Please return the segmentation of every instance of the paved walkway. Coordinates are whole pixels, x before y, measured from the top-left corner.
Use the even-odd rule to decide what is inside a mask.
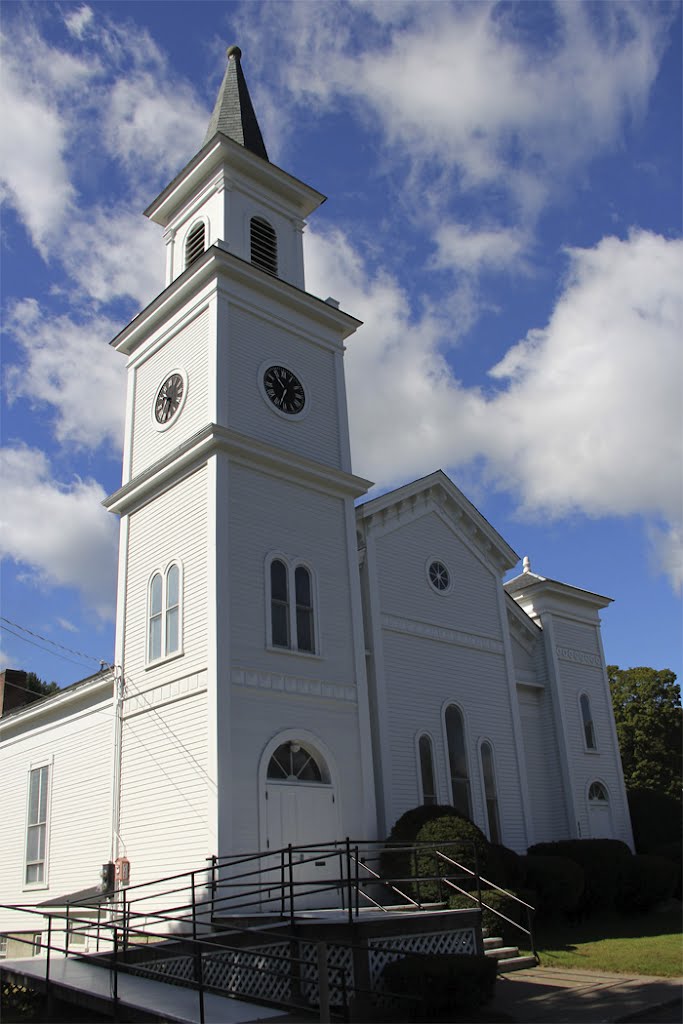
[[[492,1017],[497,1014],[525,1024],[596,1024],[634,1020],[645,1022],[666,1019],[666,1010],[661,1016],[654,1017],[664,1007],[671,1007],[682,998],[683,978],[668,978],[636,976],[541,967],[498,976],[494,1000],[485,1007]]]

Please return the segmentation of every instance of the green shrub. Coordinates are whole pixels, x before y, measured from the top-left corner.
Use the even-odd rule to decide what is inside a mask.
[[[567,857],[530,855],[525,858],[527,885],[536,894],[532,901],[539,915],[546,918],[573,913],[579,908],[584,889],[584,872],[580,865]]]
[[[381,852],[380,871],[383,877],[388,878],[403,879],[411,876],[413,871],[413,860],[410,851],[390,848],[392,844],[407,846],[413,845],[420,828],[427,822],[440,817],[454,814],[454,808],[449,805],[420,805],[407,811],[397,819],[386,841],[386,848]],[[397,882],[398,888],[408,892],[413,888],[408,883]]]
[[[473,1010],[489,1001],[493,997],[497,972],[495,960],[481,955],[423,955],[415,954],[386,964],[383,973],[383,986],[389,992],[416,997],[420,1000],[420,1019],[439,1016],[464,1010]]]
[[[469,820],[453,813],[429,821],[420,828],[416,839],[417,843],[434,844],[448,857],[472,871],[484,872],[487,864],[488,840],[481,830]],[[414,872],[417,879],[435,877],[454,876],[454,881],[462,888],[469,888],[472,883],[471,877],[437,856],[436,850],[416,851],[414,858]],[[421,901],[433,901],[445,898],[447,887],[443,887],[439,881],[418,881],[419,894]]]
[[[533,856],[549,856],[569,858],[577,863],[584,871],[584,891],[579,910],[587,915],[597,909],[610,909],[614,907],[620,888],[620,880],[624,862],[632,856],[628,846],[621,841],[608,839],[586,839],[584,840],[567,840],[550,843],[541,843],[529,848],[528,855]]]
[[[526,886],[525,859],[512,850],[502,845],[489,843],[486,860],[486,875],[490,881],[503,888],[510,889],[516,889]]]
[[[482,910],[482,929],[486,934],[502,938],[505,944],[518,945],[524,941],[523,933],[515,925],[528,929],[528,916],[526,907],[515,900],[515,896],[533,905],[532,894],[525,891],[506,894],[494,889],[481,889],[482,903],[486,905]],[[448,898],[449,909],[478,909],[477,894],[476,890],[471,894],[475,899],[452,890]],[[506,922],[500,914],[509,919],[512,923]]]
[[[656,849],[664,844],[679,841],[683,830],[683,820],[681,800],[653,790],[629,790],[627,794],[636,851],[638,853],[654,853]]]
[[[672,895],[678,899],[682,899],[683,877],[683,844],[680,838],[678,840],[662,844],[653,848],[651,852],[653,856],[662,857],[673,862],[676,867],[676,881],[674,890]]]
[[[620,879],[620,888],[617,898],[617,907],[624,912],[639,911],[647,911],[658,903],[671,897],[675,890],[678,874],[676,864],[669,860],[654,855],[634,855],[624,862]]]

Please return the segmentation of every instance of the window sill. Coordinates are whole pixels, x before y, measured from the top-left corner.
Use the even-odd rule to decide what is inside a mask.
[[[595,756],[600,754],[600,750],[598,749],[584,747],[584,752],[589,755]]]
[[[36,882],[34,883],[25,883],[22,887],[22,891],[28,892],[29,891],[43,891],[49,888],[49,882]]]
[[[283,647],[271,645],[266,645],[266,651],[276,654],[281,654],[317,661],[322,661],[323,657],[320,653],[307,651],[301,651],[297,649],[288,647]]]
[[[144,670],[147,671],[151,670],[174,661],[184,656],[184,651],[182,648],[181,650],[146,663]]]

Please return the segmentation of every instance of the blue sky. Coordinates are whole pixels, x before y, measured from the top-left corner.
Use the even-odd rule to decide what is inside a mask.
[[[681,5],[661,3],[226,3],[182,2],[2,3],[0,198],[2,202],[2,621],[0,663],[68,684],[113,658],[117,523],[99,502],[119,485],[125,362],[107,343],[163,287],[164,243],[141,212],[200,146],[225,66],[225,47],[236,41],[270,159],[330,197],[305,230],[307,289],[323,298],[330,295],[366,324],[350,341],[346,359],[354,470],[386,489],[442,467],[535,571],[615,598],[602,617],[607,661],[672,668],[681,678],[682,475]]]

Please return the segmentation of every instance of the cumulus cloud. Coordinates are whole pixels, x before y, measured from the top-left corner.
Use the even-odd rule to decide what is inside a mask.
[[[79,591],[85,605],[101,620],[112,619],[114,610],[117,528],[116,520],[100,506],[105,493],[96,481],[75,479],[68,485],[61,484],[53,478],[50,465],[45,455],[37,450],[23,446],[0,450],[0,475],[3,481],[3,499],[0,536],[0,557],[8,557],[29,567],[35,585],[73,587]]]
[[[95,448],[106,442],[117,452],[122,442],[125,395],[125,361],[107,343],[119,327],[106,318],[94,317],[78,322],[67,316],[44,315],[35,299],[26,299],[12,306],[4,326],[23,351],[23,361],[7,367],[5,381],[9,402],[23,396],[35,404],[48,405],[54,412],[54,433],[60,443],[70,442],[82,447]]]
[[[439,467],[455,470],[483,458],[489,481],[516,494],[523,512],[555,517],[577,512],[592,515],[640,515],[649,523],[659,559],[671,569],[681,559],[675,548],[680,532],[683,460],[683,430],[681,400],[683,315],[679,281],[683,278],[683,243],[639,230],[625,239],[605,238],[592,248],[568,250],[569,273],[547,326],[530,331],[490,372],[498,388],[489,395],[458,380],[458,351],[443,355],[450,342],[449,325],[429,311],[415,315],[397,281],[387,275],[372,277],[346,239],[340,236],[310,236],[308,287],[322,295],[331,280],[345,310],[362,312],[366,324],[347,345],[347,383],[355,470],[384,487]]]
[[[518,271],[522,268],[521,258],[528,241],[521,230],[508,228],[486,228],[480,229],[461,223],[445,223],[437,229],[435,237],[437,249],[433,262],[436,267],[456,269],[475,274],[484,270],[501,270],[510,269]]]
[[[67,29],[72,36],[80,40],[84,37],[93,19],[93,10],[87,4],[83,4],[81,7],[69,10],[64,14],[64,19]]]

